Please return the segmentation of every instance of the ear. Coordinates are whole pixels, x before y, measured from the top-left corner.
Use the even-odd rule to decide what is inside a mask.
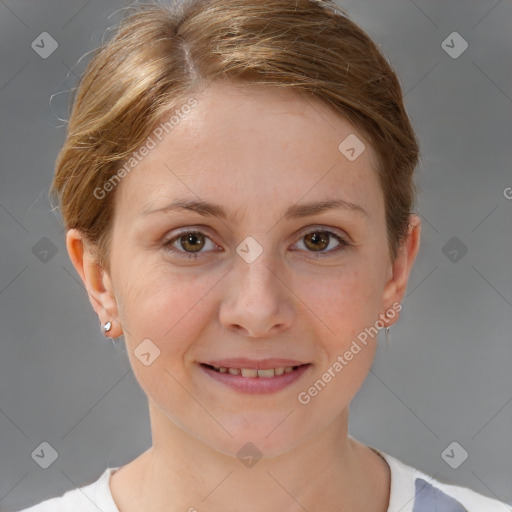
[[[66,234],[66,244],[69,256],[76,270],[83,281],[91,303],[100,320],[101,327],[108,321],[112,321],[112,328],[107,334],[115,338],[123,334],[121,325],[118,319],[118,308],[111,279],[107,271],[101,267],[97,260],[97,257],[79,230],[75,229],[69,229]]]
[[[407,284],[413,264],[416,258],[419,248],[420,243],[421,223],[420,218],[415,214],[409,215],[409,228],[407,238],[399,250],[395,261],[391,264],[389,280],[386,283],[383,295],[382,304],[385,312],[390,310],[395,303],[401,303],[406,290]],[[399,319],[399,313],[393,319],[387,319],[387,326],[391,325]]]

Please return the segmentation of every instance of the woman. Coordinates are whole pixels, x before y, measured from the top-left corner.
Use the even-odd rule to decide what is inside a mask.
[[[116,36],[95,55],[82,78],[73,106],[66,141],[58,157],[52,190],[60,200],[70,258],[85,285],[106,337],[124,336],[134,374],[149,400],[153,446],[122,468],[108,468],[96,482],[30,508],[25,511],[101,510],[105,512],[160,511],[310,511],[341,510],[354,512],[511,511],[509,506],[464,488],[440,482],[382,452],[362,444],[348,435],[348,409],[371,368],[379,331],[397,322],[410,273],[419,248],[420,220],[412,211],[415,199],[413,173],[419,155],[417,142],[404,108],[398,78],[368,36],[329,3],[310,0],[202,0],[174,6],[144,5],[124,20]]]

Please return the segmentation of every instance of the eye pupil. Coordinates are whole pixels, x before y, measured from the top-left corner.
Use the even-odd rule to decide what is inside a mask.
[[[305,245],[314,249],[318,250],[322,250],[328,247],[329,241],[329,236],[327,233],[319,232],[313,232],[305,235]],[[312,242],[313,245],[310,247],[309,246],[309,242]]]
[[[197,252],[201,250],[204,245],[204,237],[199,233],[189,233],[180,237],[180,242],[183,249],[187,250],[186,244],[190,244],[193,252]],[[198,243],[197,245],[197,241],[202,238],[203,240]]]

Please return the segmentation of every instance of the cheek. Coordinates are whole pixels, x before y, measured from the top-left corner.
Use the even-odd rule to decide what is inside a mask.
[[[304,301],[309,310],[308,314],[310,318],[316,318],[316,336],[319,341],[318,349],[321,354],[319,373],[322,374],[327,371],[336,374],[335,383],[330,388],[337,388],[339,393],[349,399],[357,391],[372,364],[378,338],[378,331],[375,327],[375,323],[378,319],[382,291],[376,263],[372,267],[368,261],[360,260],[329,274],[296,282],[296,286],[300,286],[297,296],[308,298]],[[343,360],[335,365],[339,355]]]
[[[359,263],[341,267],[337,270],[332,269],[323,275],[310,276],[306,279],[297,279],[293,285],[298,295],[310,309],[322,322],[328,335],[340,343],[358,334],[362,329],[373,324],[378,317],[378,312],[381,296],[380,282],[374,270],[363,264]]]
[[[298,399],[298,403],[310,407],[326,420],[333,420],[340,411],[349,405],[363,383],[372,365],[378,339],[378,331],[374,326],[378,318],[379,296],[378,282],[375,275],[368,271],[355,268],[349,271],[345,269],[324,279],[315,279],[313,287],[311,281],[302,283],[299,296],[307,296],[306,306],[314,313],[308,312],[309,318],[320,319],[315,322],[319,362],[316,373],[304,386]]]
[[[131,286],[126,287],[123,303],[122,320],[127,326],[125,333],[127,351],[134,374],[139,384],[150,400],[156,403],[165,411],[180,411],[191,407],[190,397],[181,385],[188,379],[185,357],[190,346],[201,337],[201,330],[210,322],[207,295],[217,282],[220,276],[211,277],[206,275],[196,278],[191,275],[181,275],[152,268],[136,278],[134,273],[130,279]],[[201,411],[193,409],[195,414],[201,419]]]
[[[126,327],[125,337],[133,352],[144,339],[150,339],[160,350],[165,357],[166,364],[181,360],[180,356],[197,336],[205,323],[208,294],[218,281],[218,276],[201,275],[196,277],[190,273],[172,273],[162,268],[151,268],[135,278],[136,272],[132,273],[131,286],[127,286],[123,292],[123,307],[121,320]]]

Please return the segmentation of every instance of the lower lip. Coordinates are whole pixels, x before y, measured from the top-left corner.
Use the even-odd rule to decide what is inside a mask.
[[[276,392],[290,385],[298,380],[308,371],[310,364],[306,364],[301,366],[289,373],[284,373],[280,376],[268,377],[243,377],[240,375],[233,375],[229,373],[220,373],[207,366],[200,364],[200,368],[211,378],[228,386],[240,392],[250,394],[263,394]]]

